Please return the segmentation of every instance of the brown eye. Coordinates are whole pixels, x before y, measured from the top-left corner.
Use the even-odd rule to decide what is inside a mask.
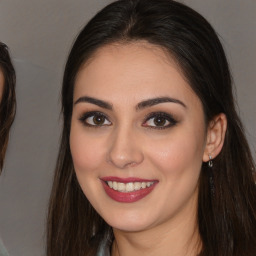
[[[167,122],[166,118],[162,117],[157,117],[153,119],[154,125],[157,126],[164,126],[168,124],[168,120]]]
[[[148,116],[146,120],[143,124],[144,127],[146,127],[158,129],[163,129],[171,127],[177,124],[177,121],[169,114],[162,112],[158,112],[156,113],[152,113]]]
[[[106,119],[104,116],[100,115],[95,115],[93,118],[93,123],[96,125],[103,125]]]
[[[103,126],[107,126],[111,125],[111,123],[108,119],[103,113],[99,112],[90,112],[85,114],[80,118],[79,119],[84,125],[89,126],[99,127]]]

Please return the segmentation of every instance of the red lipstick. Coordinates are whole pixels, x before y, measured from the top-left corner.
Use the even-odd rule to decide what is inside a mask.
[[[157,180],[151,180],[132,177],[130,178],[109,177],[104,177],[100,179],[102,183],[104,189],[107,195],[112,199],[118,202],[129,203],[135,202],[143,198],[149,194],[154,189],[158,182]],[[137,182],[137,184],[139,183],[143,184],[139,189],[127,192],[125,191],[118,191],[117,189],[111,188],[108,184],[108,182],[115,182],[122,183],[126,185],[128,183],[134,183],[130,186],[134,186],[133,184]]]

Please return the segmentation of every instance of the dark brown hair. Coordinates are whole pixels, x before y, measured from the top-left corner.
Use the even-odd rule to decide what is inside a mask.
[[[59,153],[49,207],[47,234],[47,256],[77,256],[94,255],[102,239],[107,236],[113,239],[112,230],[92,207],[83,193],[77,181],[71,157],[69,141],[73,101],[74,82],[77,74],[82,65],[92,57],[93,53],[102,46],[116,42],[122,43],[143,40],[167,50],[172,58],[176,60],[191,87],[201,100],[204,109],[206,124],[216,115],[220,113],[225,113],[228,124],[224,145],[222,151],[214,161],[214,166],[212,170],[203,162],[199,183],[198,224],[202,245],[201,256],[254,256],[256,251],[256,192],[252,172],[255,168],[248,144],[245,137],[242,124],[236,112],[232,89],[232,82],[228,64],[221,44],[213,28],[202,16],[187,6],[172,0],[120,0],[109,5],[97,14],[84,28],[77,37],[67,60],[63,81],[62,94],[63,128]]]
[[[9,138],[9,134],[11,126],[14,120],[16,109],[15,85],[16,81],[16,77],[14,68],[12,64],[8,50],[8,47],[4,44],[0,42],[0,72],[2,72],[4,79],[4,85],[2,99],[0,103],[0,174],[3,167],[5,155]]]

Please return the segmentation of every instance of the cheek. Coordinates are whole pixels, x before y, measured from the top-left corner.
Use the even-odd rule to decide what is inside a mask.
[[[165,139],[158,141],[154,146],[150,145],[147,146],[151,161],[154,162],[154,165],[157,165],[158,169],[162,171],[164,175],[173,176],[171,177],[179,179],[182,175],[188,177],[200,172],[202,162],[202,158],[204,149],[204,141],[202,135],[198,136],[196,131],[180,131],[179,133],[175,133],[175,135]]]
[[[85,132],[82,126],[76,125],[72,125],[71,127],[70,140],[70,145],[71,153],[76,173],[79,172],[91,172],[97,168],[104,157],[104,152],[100,149],[104,149],[104,143],[105,142],[100,139],[96,139],[92,136]]]

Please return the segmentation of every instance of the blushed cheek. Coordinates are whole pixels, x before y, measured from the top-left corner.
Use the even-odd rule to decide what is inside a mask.
[[[71,153],[76,173],[77,172],[83,173],[87,172],[90,172],[94,170],[99,166],[102,159],[103,158],[102,153],[99,149],[100,149],[100,145],[94,141],[92,141],[88,138],[86,138],[83,136],[79,136],[79,132],[71,132],[70,139],[70,143]]]
[[[183,137],[176,139],[178,140],[173,140],[168,143],[168,140],[160,145],[153,147],[155,152],[151,151],[152,159],[158,167],[162,171],[164,175],[172,175],[178,177],[185,174],[191,170],[196,172],[200,170],[201,162],[201,152],[202,150],[199,142],[194,139],[188,139],[192,137],[181,136]]]
[[[161,167],[162,170],[168,173],[172,173],[174,174],[180,170],[186,161],[185,157],[185,153],[182,146],[180,145],[174,146],[170,145],[168,148],[167,146],[165,150],[162,148],[156,155],[156,160]]]

